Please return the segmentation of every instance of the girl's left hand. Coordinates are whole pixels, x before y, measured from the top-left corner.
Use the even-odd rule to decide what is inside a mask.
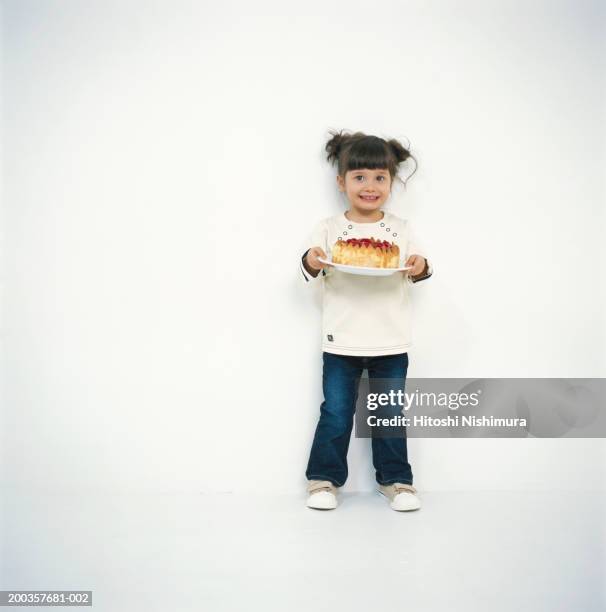
[[[416,276],[421,274],[425,268],[425,258],[419,255],[414,254],[409,256],[405,263],[406,266],[412,266],[412,268],[405,271],[411,276]]]

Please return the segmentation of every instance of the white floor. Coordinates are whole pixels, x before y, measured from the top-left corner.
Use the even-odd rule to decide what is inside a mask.
[[[106,612],[287,610],[316,611],[367,610],[520,612],[597,611],[605,609],[604,583],[605,575],[604,498],[594,493],[570,493],[564,489],[551,493],[478,492],[422,492],[423,509],[409,513],[395,513],[377,493],[342,493],[337,511],[316,511],[306,508],[302,496],[277,496],[271,500],[245,495],[28,494],[14,491],[3,492],[1,589],[73,589],[93,591],[93,610]]]

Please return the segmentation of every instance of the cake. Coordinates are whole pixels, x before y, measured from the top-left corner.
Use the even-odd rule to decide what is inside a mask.
[[[333,247],[332,252],[332,263],[355,266],[382,268],[398,268],[400,261],[400,251],[398,246],[392,242],[376,240],[372,237],[370,238],[352,238],[345,240],[338,240]]]

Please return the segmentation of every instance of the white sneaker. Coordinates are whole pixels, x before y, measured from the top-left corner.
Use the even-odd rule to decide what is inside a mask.
[[[307,501],[307,507],[315,509],[329,510],[337,508],[337,500],[336,495],[337,489],[330,481],[313,480],[309,481],[308,490],[309,495]]]
[[[421,505],[420,499],[416,496],[417,490],[411,485],[400,483],[395,483],[390,485],[379,485],[379,493],[380,493],[390,500],[390,506],[393,510],[400,511],[407,511],[419,509]]]

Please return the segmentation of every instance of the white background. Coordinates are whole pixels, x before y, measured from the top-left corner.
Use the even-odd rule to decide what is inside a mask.
[[[3,239],[2,243],[3,485],[28,488],[223,492],[261,490],[300,492],[321,398],[320,310],[296,266],[309,231],[319,219],[345,209],[323,151],[328,129],[360,130],[409,142],[420,165],[405,191],[397,187],[388,208],[411,220],[436,269],[432,278],[413,287],[415,318],[409,377],[601,377],[606,376],[603,285],[604,153],[603,3],[597,2],[307,2],[296,7],[280,2],[3,2]],[[598,488],[605,486],[603,440],[413,440],[408,443],[416,484],[421,490]],[[368,440],[351,439],[348,490],[369,490],[374,484]]]

